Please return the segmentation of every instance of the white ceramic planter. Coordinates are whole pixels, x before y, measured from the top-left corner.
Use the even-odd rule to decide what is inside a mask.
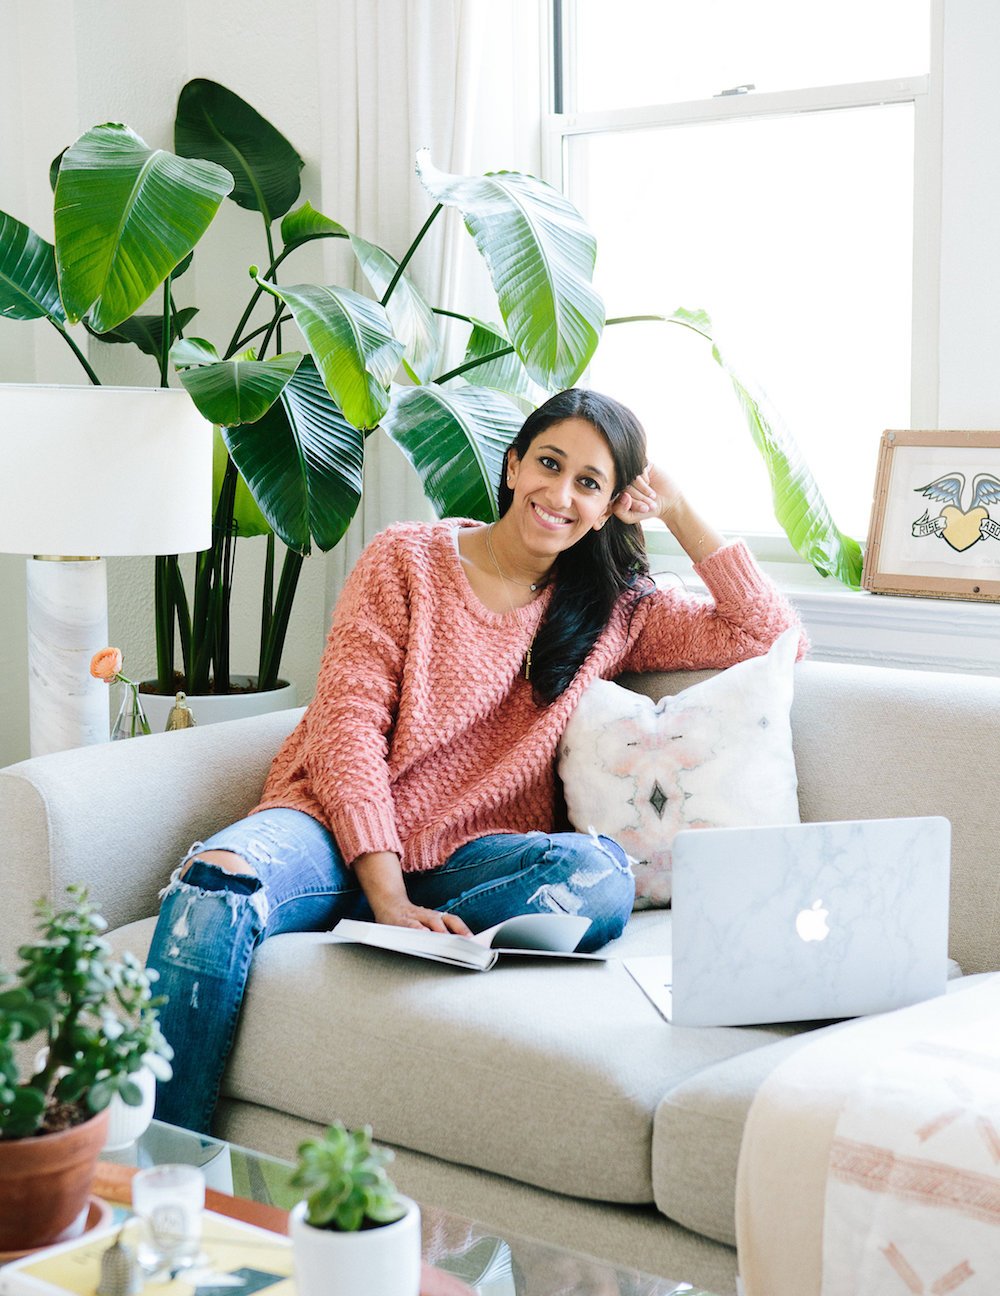
[[[277,688],[264,692],[243,692],[224,695],[186,695],[186,699],[197,726],[269,713],[296,706],[296,686],[280,680]],[[143,681],[140,686],[140,697],[143,709],[154,733],[165,731],[169,713],[175,702],[175,695],[166,696],[143,691],[155,681]],[[240,685],[255,681],[256,676],[232,676],[233,683]]]
[[[315,1228],[305,1222],[306,1202],[300,1202],[292,1209],[289,1228],[293,1243],[295,1274],[299,1296],[407,1296],[418,1296],[420,1286],[421,1256],[420,1212],[416,1202],[404,1197],[407,1212],[399,1221],[379,1227],[348,1233]]]
[[[132,1145],[146,1130],[152,1121],[155,1101],[156,1080],[153,1072],[144,1066],[131,1077],[142,1091],[142,1102],[137,1106],[128,1105],[117,1095],[111,1100],[108,1133],[103,1151],[119,1150]]]

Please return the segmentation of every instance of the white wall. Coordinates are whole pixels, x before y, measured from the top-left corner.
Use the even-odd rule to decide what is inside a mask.
[[[241,93],[289,137],[306,159],[303,193],[336,218],[381,169],[378,157],[358,156],[355,187],[341,167],[334,185],[328,160],[340,156],[336,65],[345,35],[366,7],[353,0],[287,0],[278,8],[261,0],[182,0],[170,6],[140,0],[8,0],[0,59],[0,206],[51,238],[51,202],[46,172],[51,158],[93,123],[125,119],[151,144],[169,146],[176,95],[188,78],[205,75]],[[938,426],[994,429],[1000,422],[1000,255],[996,214],[1000,209],[1000,103],[995,72],[1000,62],[1000,9],[995,0],[944,0]],[[524,125],[533,119],[534,50],[516,81],[505,76],[506,56],[525,45],[545,0],[499,0],[490,6],[489,62],[481,71],[490,114],[476,134],[475,167],[518,166],[538,172],[537,136]],[[205,241],[199,268],[177,296],[203,306],[198,331],[217,337],[243,294],[245,265],[262,259],[255,218],[229,205]],[[0,554],[0,766],[27,754],[23,558]],[[151,562],[121,558],[110,563],[111,639],[125,649],[128,670],[145,674],[153,664],[150,602]],[[286,652],[286,672],[309,698],[337,582],[325,574],[341,564],[315,555],[306,565]],[[0,323],[0,381],[85,381],[69,351],[47,326]],[[235,668],[254,668],[258,580],[248,571],[246,596],[238,596]],[[155,382],[149,360],[95,346],[101,376],[111,381]],[[454,0],[370,0],[382,24],[409,20]],[[402,102],[396,124],[388,112],[380,123],[387,145],[408,130],[407,114]],[[252,570],[259,562],[263,541],[242,542],[240,564]],[[393,197],[373,208],[372,220],[391,219]],[[431,76],[448,75],[430,50]],[[316,276],[319,263],[306,261],[302,277]],[[366,237],[382,237],[378,229],[364,227]]]
[[[399,209],[431,210],[412,172],[412,111],[395,58],[404,36],[427,46],[429,72],[437,79],[450,77],[443,32],[463,31],[459,0],[286,0],[279,6],[259,0],[182,0],[170,6],[138,0],[8,0],[0,59],[0,207],[52,239],[51,195],[47,178],[50,159],[92,125],[110,120],[127,122],[152,146],[172,147],[172,125],[178,92],[191,77],[206,76],[238,92],[284,133],[304,157],[303,198],[354,228],[348,212],[360,211],[359,231],[396,251],[400,238],[413,237],[420,222],[399,230]],[[248,296],[247,265],[267,262],[260,218],[227,202],[200,246],[194,269],[178,284],[177,302],[201,306],[194,330],[224,346]],[[0,766],[28,753],[24,558],[0,554]],[[504,102],[496,68],[538,23],[533,0],[492,7],[488,20],[496,25],[484,82],[494,96],[477,166],[538,168],[536,131],[523,155],[513,156],[524,109],[519,96]],[[283,673],[297,683],[301,702],[310,698],[332,606],[344,571],[340,555],[313,555],[304,567],[283,661]],[[147,677],[154,667],[151,602],[152,559],[109,560],[110,640],[123,649],[127,674]],[[88,381],[67,347],[47,324],[0,323],[0,381]],[[253,671],[256,664],[260,579],[265,541],[240,541],[234,614],[233,670]],[[80,338],[103,382],[151,384],[158,380],[152,360],[124,347],[112,348]],[[343,279],[344,264],[328,246],[305,250],[287,263],[301,279]],[[357,119],[342,133],[339,118],[364,111],[373,98],[377,90],[379,148],[357,150]],[[354,57],[344,40],[361,23],[371,32],[366,48],[377,53],[346,83],[337,66]],[[366,521],[393,515],[398,466]],[[414,513],[413,487],[397,494],[399,511]],[[345,168],[342,157],[355,150],[355,162]],[[393,447],[382,447],[383,456],[392,462]],[[449,164],[441,145],[438,164]]]
[[[1000,59],[1000,7],[995,0],[944,0],[942,171],[938,428],[995,430],[1000,427],[1000,147],[1000,86],[996,77]]]

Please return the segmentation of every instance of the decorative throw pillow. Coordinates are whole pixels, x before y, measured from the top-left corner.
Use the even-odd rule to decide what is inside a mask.
[[[798,630],[784,631],[767,654],[740,663],[659,702],[608,681],[596,680],[584,693],[560,740],[558,767],[571,823],[579,831],[595,831],[613,837],[633,859],[636,882],[635,909],[668,905],[671,897],[671,844],[676,833],[683,828],[754,826],[799,822],[797,783],[789,718],[793,689],[793,669],[799,639]]]

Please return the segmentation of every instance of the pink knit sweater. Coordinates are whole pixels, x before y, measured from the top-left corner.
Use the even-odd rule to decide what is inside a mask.
[[[623,598],[569,688],[547,707],[537,706],[521,670],[526,651],[550,600],[551,589],[527,606],[502,615],[487,609],[472,591],[455,549],[452,523],[394,525],[376,537],[362,553],[338,600],[313,702],[276,755],[258,808],[291,807],[308,813],[331,830],[346,861],[375,850],[398,853],[405,871],[433,869],[468,840],[489,833],[556,829],[558,799],[554,764],[557,743],[583,691],[595,678],[612,678],[621,672],[723,667],[763,652],[797,617],[760,571],[742,541],[724,547],[696,566],[715,603],[673,589],[659,590],[638,603],[631,621]]]

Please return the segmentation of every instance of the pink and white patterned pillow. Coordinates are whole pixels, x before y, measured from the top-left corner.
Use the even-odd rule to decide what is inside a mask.
[[[671,894],[671,849],[674,835],[683,828],[754,826],[800,822],[789,716],[793,691],[793,670],[799,639],[797,629],[784,632],[766,654],[738,664],[659,702],[608,681],[597,680],[587,689],[564,732],[558,748],[558,765],[571,824],[579,831],[595,831],[614,838],[633,859],[636,882],[635,909],[669,905]]]

